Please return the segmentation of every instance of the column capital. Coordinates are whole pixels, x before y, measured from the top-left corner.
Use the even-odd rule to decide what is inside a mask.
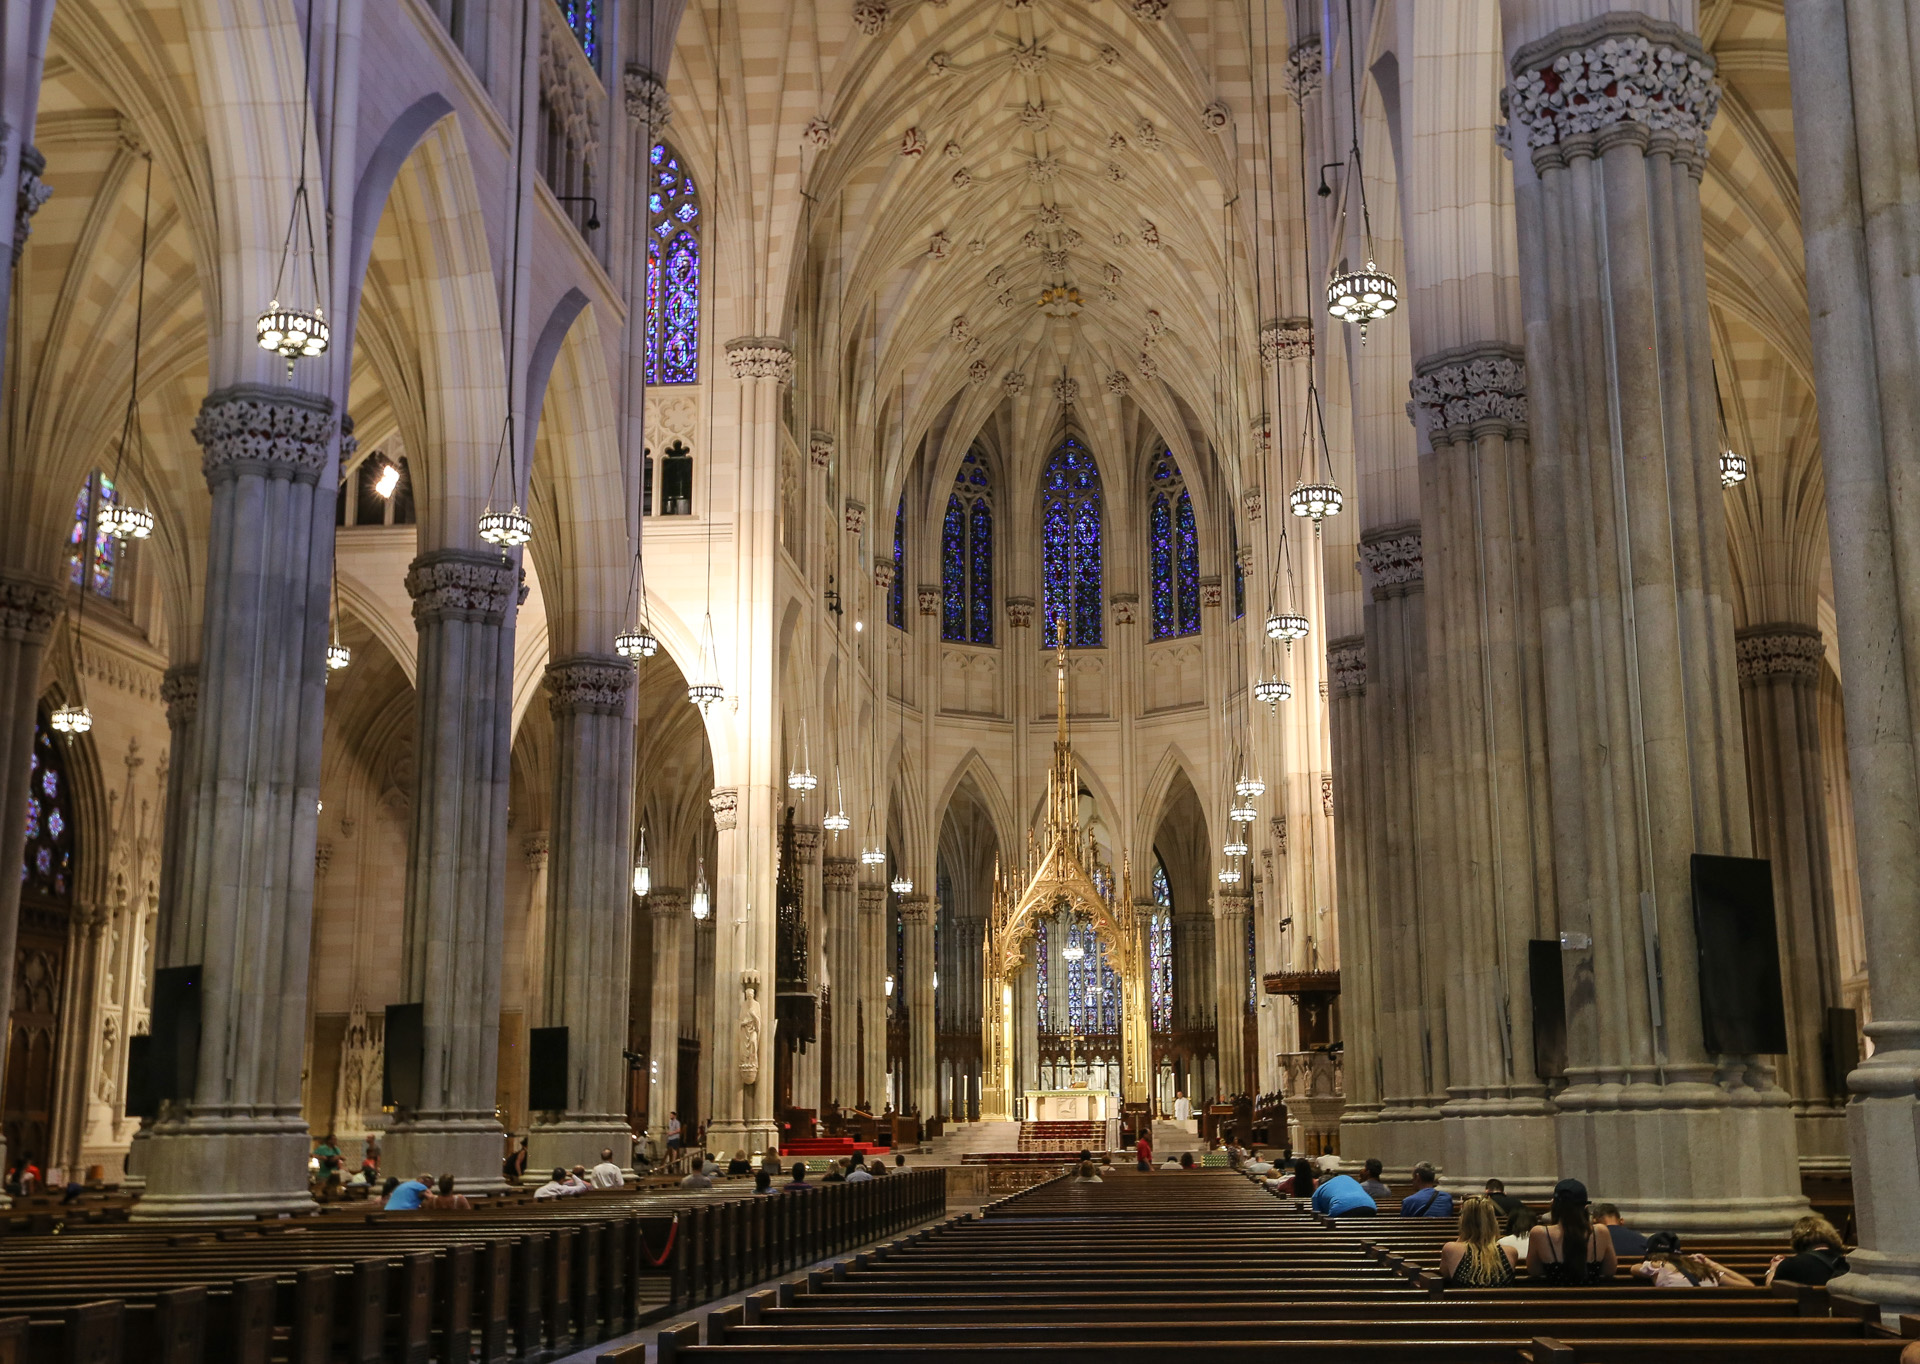
[[[683,888],[662,887],[651,890],[646,899],[648,910],[654,921],[678,919],[685,916],[688,910],[688,894]]]
[[[1310,357],[1313,351],[1313,336],[1311,319],[1306,318],[1271,319],[1262,327],[1259,339],[1260,352],[1264,365],[1270,369],[1287,360]],[[1318,74],[1318,41],[1313,39],[1316,85]],[[1266,422],[1260,418],[1260,424],[1264,429]]]
[[[655,73],[638,66],[628,66],[623,74],[623,91],[626,115],[630,118],[643,123],[656,135],[670,125],[672,114],[668,94],[664,84]]]
[[[63,604],[62,595],[58,588],[8,571],[0,571],[0,638],[27,643],[44,643]]]
[[[901,898],[901,913],[903,921],[910,925],[923,925],[931,922],[931,910],[932,896],[926,893],[913,893]]]
[[[1009,596],[1006,600],[1006,608],[1009,626],[1013,628],[1030,628],[1033,622],[1035,603],[1032,597],[1015,597]]]
[[[1762,685],[1777,677],[1808,683],[1817,681],[1825,650],[1821,632],[1815,627],[1792,623],[1777,622],[1741,628],[1736,631],[1736,655],[1739,680],[1744,685]]]
[[[208,394],[194,422],[191,434],[202,449],[202,473],[210,487],[244,472],[290,478],[316,485],[329,462],[336,427],[334,402],[324,395],[293,389],[254,384],[239,384]]]
[[[413,615],[417,629],[445,620],[461,620],[494,625],[503,622],[509,603],[518,597],[519,571],[498,554],[456,549],[441,549],[421,555],[410,564],[404,583],[413,601]]]
[[[1407,522],[1363,531],[1359,548],[1365,578],[1374,600],[1378,601],[1424,589],[1424,573],[1421,528],[1419,522]]]
[[[810,460],[814,466],[822,468],[828,467],[836,448],[836,441],[833,433],[815,428],[810,434],[809,444]]]
[[[887,893],[886,886],[871,884],[862,884],[858,886],[859,907],[862,913],[878,914],[884,906]]]
[[[182,664],[167,668],[161,684],[160,696],[165,707],[169,727],[176,730],[192,723],[197,712],[200,691],[199,664]]]
[[[543,680],[549,693],[549,711],[556,718],[571,714],[622,715],[635,678],[634,669],[626,660],[616,656],[574,655],[549,663]]]
[[[1513,56],[1510,113],[1537,152],[1627,121],[1656,132],[1671,132],[1694,154],[1704,154],[1706,135],[1722,95],[1713,60],[1695,33],[1643,13],[1614,11],[1586,23],[1567,26],[1520,47]]]
[[[858,863],[856,859],[843,857],[825,857],[823,861],[823,884],[827,890],[852,890],[857,882]]]
[[[1223,919],[1243,917],[1250,912],[1252,895],[1241,892],[1218,892],[1214,898],[1216,917]]]
[[[792,350],[788,342],[778,337],[751,336],[736,338],[726,343],[724,349],[733,377],[738,380],[772,378],[784,383],[791,381],[793,372]]]
[[[550,852],[550,831],[540,830],[528,834],[523,840],[522,849],[529,871],[536,875],[545,870]]]
[[[1409,388],[1413,400],[1427,416],[1430,441],[1435,445],[1463,443],[1486,433],[1508,438],[1526,433],[1528,415],[1524,350],[1504,342],[1483,342],[1439,351],[1418,361]]]
[[[720,831],[730,831],[737,828],[738,808],[738,788],[713,788],[709,798],[709,804],[712,811],[716,829]]]
[[[819,860],[822,832],[819,825],[795,823],[794,828],[795,848],[801,862],[809,865]]]
[[[1297,104],[1304,105],[1305,100],[1321,90],[1323,79],[1323,53],[1321,39],[1313,35],[1289,50],[1283,82]]]

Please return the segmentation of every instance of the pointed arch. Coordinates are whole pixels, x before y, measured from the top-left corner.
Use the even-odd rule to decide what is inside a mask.
[[[702,204],[697,187],[683,156],[664,140],[650,148],[647,172],[647,262],[644,300],[645,320],[643,336],[646,383],[657,385],[697,384],[699,377],[702,283]]]
[[[942,577],[942,639],[988,646],[993,643],[994,509],[992,475],[983,451],[975,444],[962,459],[950,492],[942,524],[941,547]]]

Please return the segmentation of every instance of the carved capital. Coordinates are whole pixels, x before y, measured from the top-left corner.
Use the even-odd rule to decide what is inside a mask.
[[[742,337],[727,342],[724,349],[733,377],[739,380],[773,378],[783,383],[791,381],[793,370],[792,349],[784,339],[776,337]]]
[[[813,430],[810,435],[809,447],[811,462],[815,467],[826,468],[830,463],[835,450],[835,438],[832,433],[821,430]]]
[[[28,644],[44,644],[62,607],[62,595],[57,588],[6,572],[0,572],[0,638]]]
[[[884,28],[890,15],[887,0],[857,0],[852,9],[853,22],[860,32],[868,36],[878,35]]]
[[[824,889],[835,891],[851,891],[857,883],[858,863],[856,859],[841,857],[827,857],[822,860]]]
[[[809,825],[795,824],[794,829],[794,840],[796,853],[802,863],[811,864],[819,859],[822,831],[818,825]]]
[[[1111,620],[1115,626],[1130,626],[1136,624],[1139,598],[1137,593],[1118,593],[1112,595],[1110,599]]]
[[[546,870],[550,851],[550,833],[544,829],[527,834],[522,843],[522,851],[529,873],[536,876]]]
[[[1569,26],[1521,48],[1513,57],[1509,111],[1535,152],[1535,165],[1543,170],[1556,161],[1541,152],[1624,123],[1638,124],[1652,134],[1670,133],[1688,157],[1704,157],[1706,136],[1722,94],[1713,62],[1696,36],[1672,24],[1636,12],[1613,12],[1587,23]]]
[[[1484,343],[1442,351],[1418,361],[1409,389],[1413,400],[1428,417],[1430,440],[1436,446],[1468,440],[1480,434],[1525,435],[1528,416],[1524,351],[1504,343]]]
[[[858,535],[864,530],[866,508],[864,503],[856,499],[849,498],[844,501],[844,528],[848,533]]]
[[[1817,681],[1824,654],[1824,644],[1818,628],[1788,623],[1775,623],[1743,628],[1736,632],[1736,655],[1739,680],[1744,684],[1758,686],[1780,677],[1806,683]]]
[[[1011,628],[1028,628],[1032,626],[1035,606],[1034,600],[1029,597],[1007,597],[1006,602],[1007,617]]]
[[[169,668],[163,676],[160,692],[170,730],[177,734],[191,724],[196,716],[200,690],[198,664],[185,664]]]
[[[202,473],[210,487],[246,471],[316,484],[328,464],[336,427],[333,401],[325,396],[292,389],[243,384],[214,392],[205,399],[192,427],[193,437],[202,448]]]
[[[885,886],[872,884],[861,884],[858,888],[858,902],[861,913],[878,915],[884,907],[888,891]]]
[[[1367,654],[1364,636],[1351,636],[1331,641],[1327,653],[1327,665],[1333,691],[1336,696],[1357,696],[1365,693],[1367,679]]]
[[[28,145],[22,148],[17,186],[15,234],[12,247],[12,264],[17,268],[31,230],[31,220],[54,192],[41,178],[46,166],[44,157],[35,146]]]
[[[437,550],[412,561],[404,583],[413,601],[413,614],[417,629],[449,619],[495,624],[504,620],[509,603],[516,599],[520,588],[518,570],[496,555],[457,550]]]
[[[671,108],[665,86],[654,74],[639,67],[629,66],[624,73],[623,86],[626,112],[629,118],[642,122],[656,135],[667,127],[671,120]]]
[[[737,828],[738,808],[738,793],[736,788],[714,788],[710,794],[709,803],[712,811],[716,829],[720,831],[730,831]]]
[[[1305,99],[1318,92],[1323,84],[1323,51],[1320,39],[1316,36],[1307,39],[1293,48],[1288,55],[1283,82],[1297,104],[1304,104]]]
[[[876,562],[873,567],[874,585],[884,591],[892,587],[896,571],[896,567],[890,559],[883,559]]]
[[[1218,917],[1224,920],[1243,918],[1250,912],[1252,899],[1250,894],[1239,892],[1221,892],[1215,895],[1215,906]]]
[[[634,668],[622,658],[592,655],[579,655],[558,660],[548,665],[544,681],[549,694],[549,711],[554,718],[574,714],[620,715],[624,713],[626,698],[634,685]]]
[[[919,614],[923,616],[935,616],[940,613],[941,601],[941,590],[939,584],[920,584],[917,589],[917,603]]]
[[[649,914],[655,922],[683,919],[688,912],[688,897],[686,892],[679,888],[654,888],[646,897]]]
[[[1320,781],[1323,814],[1330,819],[1334,813],[1333,779],[1331,774],[1322,774]]]
[[[1219,608],[1223,601],[1223,592],[1221,576],[1217,574],[1204,575],[1200,580],[1201,595],[1203,608]]]
[[[327,875],[333,853],[333,845],[328,839],[318,839],[315,846],[315,882],[324,881]]]
[[[931,896],[925,893],[914,893],[901,898],[900,904],[902,921],[911,926],[922,926],[931,922]]]
[[[1385,527],[1363,533],[1360,549],[1364,577],[1376,601],[1405,593],[1423,587],[1424,573],[1420,525],[1416,522]]]

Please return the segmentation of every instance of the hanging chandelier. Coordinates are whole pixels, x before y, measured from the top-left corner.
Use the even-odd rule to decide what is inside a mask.
[[[1748,476],[1748,462],[1746,458],[1729,448],[1722,451],[1718,461],[1720,481],[1723,489],[1730,489],[1746,480]]]
[[[1364,270],[1341,272],[1330,281],[1327,290],[1328,311],[1335,319],[1358,325],[1363,342],[1370,323],[1393,312],[1398,306],[1397,286],[1393,278],[1369,259]]]
[[[719,682],[711,616],[710,611],[704,618],[702,637],[700,677],[688,687],[689,701],[700,709],[704,717],[723,698],[724,692]]]
[[[100,518],[100,528],[117,539],[124,541],[131,539],[142,540],[149,538],[153,532],[155,521],[151,512],[142,508],[109,503],[102,511]],[[116,479],[116,488],[120,485]]]
[[[372,491],[383,500],[390,500],[397,489],[400,479],[400,470],[398,466],[382,458],[380,471],[376,476]]]
[[[140,438],[139,402],[143,348],[145,279],[148,254],[151,197],[152,155],[148,151],[143,201],[141,249],[136,298],[136,313],[129,397],[114,467],[113,484],[116,498],[126,496],[126,484],[121,476],[129,445]],[[115,501],[100,508],[98,518],[99,528],[119,541],[144,540],[152,536],[156,521],[149,510]]]
[[[632,877],[632,888],[635,896],[645,897],[650,893],[651,883],[650,869],[646,845],[646,830],[643,824],[638,834],[635,860]]]
[[[522,545],[530,541],[533,535],[533,524],[516,502],[508,512],[497,512],[489,505],[478,520],[478,535],[484,541],[508,549]]]
[[[1246,855],[1248,851],[1248,846],[1237,833],[1232,839],[1223,845],[1223,854],[1229,857],[1238,857]]]
[[[911,878],[902,871],[897,871],[890,884],[890,888],[895,895],[904,896],[912,892],[914,884]]]
[[[1292,692],[1291,684],[1287,681],[1273,676],[1266,676],[1253,683],[1252,691],[1255,698],[1272,706],[1276,706],[1281,701],[1290,699]]]
[[[813,791],[818,786],[818,778],[810,769],[810,754],[807,743],[806,722],[803,718],[801,722],[802,738],[802,767],[798,770],[790,770],[787,777],[787,784],[790,789],[805,793]]]
[[[696,882],[691,903],[691,915],[697,921],[703,922],[709,918],[711,911],[710,894],[704,875],[703,854],[697,866]]]
[[[342,671],[351,665],[351,649],[340,642],[336,638],[325,650],[325,661],[327,669],[331,671]]]
[[[1264,781],[1243,774],[1241,778],[1236,782],[1235,790],[1237,795],[1244,801],[1249,801],[1263,794],[1266,789]]]
[[[842,787],[837,761],[835,767],[835,804],[833,810],[823,816],[821,823],[823,829],[835,833],[843,832],[850,828],[851,822],[845,811]]]
[[[297,133],[301,147],[299,171],[273,294],[267,307],[256,320],[256,340],[261,349],[285,358],[290,379],[296,359],[318,357],[327,351],[331,332],[326,321],[309,196],[306,180],[310,84],[303,72],[301,113]],[[291,265],[297,282],[299,257],[305,253],[312,306],[283,305],[281,301]],[[309,6],[306,18],[306,37],[301,53],[312,53],[313,6]]]
[[[1222,884],[1237,884],[1241,878],[1241,872],[1236,868],[1230,867],[1220,870],[1217,879]]]
[[[1232,806],[1229,811],[1230,821],[1235,824],[1251,824],[1258,819],[1257,811],[1250,802],[1243,801]]]
[[[621,657],[631,660],[649,659],[656,655],[659,647],[658,639],[642,623],[624,630],[615,636],[615,650]]]
[[[1067,941],[1061,950],[1062,959],[1069,962],[1077,962],[1085,958],[1086,953],[1085,948],[1078,938],[1070,933]]]
[[[1270,638],[1289,642],[1304,638],[1309,634],[1310,626],[1306,617],[1291,611],[1282,611],[1269,616],[1266,622],[1266,633]]]
[[[876,845],[865,848],[861,855],[862,865],[873,866],[883,865],[887,859],[884,849]]]
[[[70,736],[85,734],[91,729],[92,719],[89,708],[82,704],[66,703],[52,711],[49,723],[56,732]]]
[[[293,361],[300,358],[314,358],[326,353],[330,339],[330,329],[318,304],[308,310],[282,306],[276,296],[259,317],[256,326],[257,342],[262,349],[280,355],[288,361],[290,376]],[[304,206],[305,190],[304,183],[297,192],[300,202]]]
[[[1325,518],[1339,514],[1343,505],[1343,494],[1337,486],[1330,482],[1297,483],[1290,497],[1290,507],[1294,516],[1311,519],[1317,526]]]

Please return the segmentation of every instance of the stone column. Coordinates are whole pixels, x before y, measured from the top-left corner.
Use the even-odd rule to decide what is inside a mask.
[[[859,962],[855,993],[861,1030],[859,1077],[857,1103],[871,1112],[878,1112],[886,1101],[886,1063],[887,1001],[882,984],[888,971],[884,919],[887,891],[883,884],[859,884],[858,889],[858,940]]]
[[[1847,1168],[1845,1093],[1833,1093],[1825,1063],[1828,1008],[1841,1006],[1839,958],[1818,715],[1818,683],[1824,647],[1818,627],[1788,623],[1743,627],[1736,636],[1755,853],[1771,862],[1789,1045],[1781,1078],[1792,1095],[1801,1168]]]
[[[735,788],[715,788],[710,797],[717,833],[714,913],[715,931],[712,1055],[713,1113],[709,1126],[709,1148],[763,1150],[778,1139],[772,1113],[773,1066],[771,1049],[775,1014],[771,944],[758,941],[754,935],[771,936],[771,915],[751,918],[746,898],[751,879],[739,816],[741,793]]]
[[[934,966],[934,933],[932,896],[923,890],[903,897],[901,911],[905,928],[906,978],[896,983],[908,1011],[909,1067],[906,1106],[916,1110],[924,1123],[938,1113],[938,1081],[936,1063],[935,993],[932,981]]]
[[[1913,5],[1851,0],[1805,0],[1787,10],[1795,132],[1835,600],[1846,705],[1846,734],[1868,966],[1874,1055],[1850,1076],[1849,1133],[1860,1244],[1850,1257],[1853,1272],[1834,1281],[1835,1290],[1872,1299],[1891,1312],[1920,1312],[1920,1077],[1920,840],[1914,836],[1914,814],[1920,802],[1920,568],[1913,560],[1920,527],[1913,499],[1913,451],[1920,446],[1920,365],[1914,339],[1920,323],[1907,281],[1920,204],[1913,168],[1920,158],[1914,115]]]
[[[138,1218],[249,1219],[259,1214],[308,1211],[306,1125],[300,1111],[325,674],[336,426],[330,399],[290,388],[239,385],[209,394],[193,427],[211,497],[197,718],[190,752],[173,755],[185,767],[183,824],[192,839],[170,850],[175,903],[161,964],[198,966],[200,1038],[193,1091],[170,1102],[149,1143],[147,1189],[134,1214]]]
[[[1528,943],[1554,922],[1551,855],[1553,831],[1544,790],[1545,740],[1531,505],[1527,480],[1526,367],[1518,346],[1489,342],[1441,350],[1419,361],[1411,388],[1428,450],[1422,459],[1428,646],[1435,759],[1432,776],[1440,797],[1436,832],[1447,857],[1431,898],[1450,943],[1442,954],[1447,1081],[1442,1115],[1445,1169],[1463,1185],[1498,1175],[1519,1195],[1545,1198],[1558,1176],[1552,1112],[1533,1052]]]
[[[1382,1111],[1383,1047],[1388,1043],[1381,1028],[1380,941],[1368,886],[1369,850],[1368,812],[1374,805],[1369,791],[1365,705],[1368,651],[1362,635],[1331,640],[1326,651],[1334,784],[1350,795],[1334,806],[1341,946],[1341,1028],[1347,1062],[1345,1069],[1346,1104],[1341,1118],[1342,1150],[1363,1160],[1376,1151],[1376,1126]],[[1276,844],[1284,844],[1287,830],[1276,830]]]
[[[63,602],[57,589],[9,570],[0,570],[0,867],[19,868],[24,854],[30,757],[37,718],[41,664],[49,634]],[[10,1017],[21,880],[16,872],[0,875],[0,1002],[0,1022]],[[0,1034],[0,1076],[5,1074],[6,1036]],[[0,1136],[0,1161],[7,1159],[4,1138]]]
[[[827,925],[827,956],[826,975],[832,1002],[831,1091],[823,1095],[823,1100],[846,1110],[859,1101],[861,1072],[858,1025],[859,1013],[859,926],[854,893],[859,863],[852,857],[826,857],[822,869]]]
[[[815,1036],[812,1042],[796,1047],[792,1061],[792,1106],[818,1112],[825,1097],[821,1091],[822,1054],[818,1009],[823,973],[823,939],[821,827],[795,824],[794,841],[801,879],[803,940],[808,953],[807,989],[815,1001]]]
[[[1642,1223],[1686,1231],[1778,1234],[1803,1210],[1788,1097],[1758,1057],[1712,1055],[1705,1049],[1691,899],[1692,854],[1749,855],[1751,835],[1735,672],[1726,527],[1719,476],[1699,187],[1718,89],[1698,37],[1662,20],[1619,10],[1546,33],[1546,26],[1591,4],[1527,10],[1510,30],[1516,172],[1517,188],[1527,341],[1534,511],[1543,545],[1540,579],[1548,753],[1559,927],[1567,936],[1568,1086],[1556,1096],[1559,1167]],[[1574,105],[1567,90],[1618,90]]]
[[[1216,1036],[1220,1093],[1230,1097],[1244,1088],[1244,1020],[1246,993],[1246,929],[1251,896],[1221,891],[1214,896],[1215,977],[1217,1006]]]
[[[682,1108],[678,1087],[678,1068],[681,1003],[681,963],[687,920],[687,892],[676,888],[656,888],[646,898],[651,924],[653,949],[650,1030],[647,1045],[649,1064],[649,1144],[658,1150],[665,1151],[668,1114]]]
[[[550,663],[545,678],[555,735],[555,750],[542,1025],[568,1028],[568,1109],[536,1115],[530,1126],[528,1166],[534,1170],[598,1162],[601,1150],[611,1147],[623,1167],[631,1162],[631,1137],[625,1109],[625,1092],[632,851],[630,818],[633,781],[632,665],[618,656],[577,655]]]
[[[411,814],[402,986],[405,1000],[425,1005],[421,1106],[398,1111],[385,1139],[383,1163],[392,1170],[451,1172],[464,1189],[502,1189],[503,1132],[496,1113],[504,917],[504,886],[513,636],[519,572],[502,554],[442,548],[417,557],[406,576],[418,635],[416,796]]]

